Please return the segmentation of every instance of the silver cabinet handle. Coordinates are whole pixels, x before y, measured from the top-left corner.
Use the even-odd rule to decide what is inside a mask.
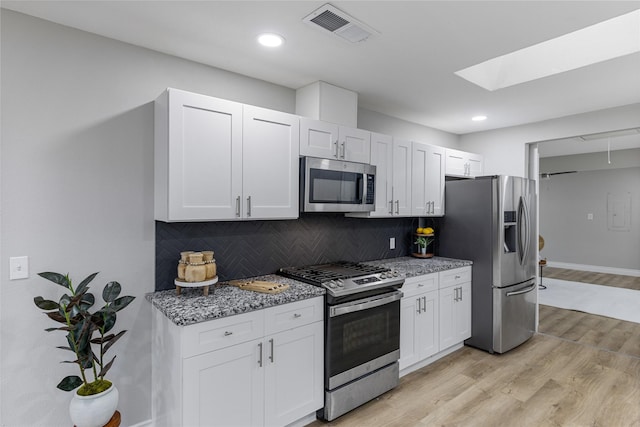
[[[423,312],[426,312],[426,296],[424,296],[421,298],[423,301]]]
[[[344,140],[341,145],[342,151],[341,158],[344,159],[345,159],[346,151],[346,146],[345,148],[346,143]]]
[[[233,332],[229,331],[225,331],[224,334],[224,336],[229,336],[233,334]]]
[[[258,344],[259,350],[259,358],[258,363],[259,367],[262,367],[263,365],[263,344],[261,343]]]
[[[335,147],[335,157],[338,158],[339,158],[339,152],[338,141],[337,139],[334,143]]]
[[[302,317],[302,315],[298,313],[295,313],[294,316],[294,318],[298,318]]]
[[[455,279],[459,279],[462,277],[458,275],[455,275],[454,277]]]
[[[418,298],[416,300],[417,304],[417,308],[416,310],[417,314],[420,314],[421,312],[421,304],[420,300],[422,299]]]
[[[396,207],[396,214],[399,214],[399,200],[397,200],[395,201]]]
[[[269,340],[270,344],[270,354],[269,359],[271,363],[274,363],[274,340],[272,339]]]
[[[241,214],[240,209],[240,196],[237,196],[236,201],[236,216],[239,217],[240,217]]]
[[[247,216],[250,217],[251,215],[251,196],[248,196],[247,199]]]
[[[389,210],[389,214],[392,215],[393,213],[393,202],[394,204],[393,200],[390,200],[389,203],[390,207]]]

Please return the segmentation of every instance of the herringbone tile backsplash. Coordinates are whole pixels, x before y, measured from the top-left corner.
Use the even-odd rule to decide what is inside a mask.
[[[411,251],[412,233],[418,223],[418,218],[362,219],[345,217],[341,214],[302,214],[298,220],[185,223],[172,223],[156,222],[156,290],[173,289],[180,252],[188,250],[213,250],[220,281],[274,273],[281,267],[310,265],[343,260],[356,262],[369,260],[392,258],[409,255]],[[396,250],[389,250],[389,237],[396,237]]]

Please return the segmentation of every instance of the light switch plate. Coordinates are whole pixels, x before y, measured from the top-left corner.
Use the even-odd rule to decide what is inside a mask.
[[[391,250],[395,249],[395,238],[391,237],[389,240],[389,249]]]
[[[29,277],[29,269],[28,256],[23,256],[19,257],[10,257],[9,262],[9,280],[25,279]]]

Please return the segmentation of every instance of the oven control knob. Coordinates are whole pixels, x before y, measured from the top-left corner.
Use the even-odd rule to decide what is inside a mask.
[[[385,272],[382,273],[381,273],[380,277],[382,278],[380,279],[385,279],[391,276],[387,275],[389,274]]]
[[[328,281],[330,282],[326,282],[326,284],[329,288],[333,289],[337,286],[336,285],[334,281]]]
[[[337,279],[337,286],[340,287],[344,287],[344,284],[342,279]]]

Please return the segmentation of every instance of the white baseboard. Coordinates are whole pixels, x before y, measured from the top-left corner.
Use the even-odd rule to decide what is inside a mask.
[[[629,276],[640,277],[640,270],[619,268],[602,266],[598,266],[577,264],[551,261],[547,260],[547,266],[552,267],[560,268],[583,271],[600,272],[598,273],[615,274]]]

